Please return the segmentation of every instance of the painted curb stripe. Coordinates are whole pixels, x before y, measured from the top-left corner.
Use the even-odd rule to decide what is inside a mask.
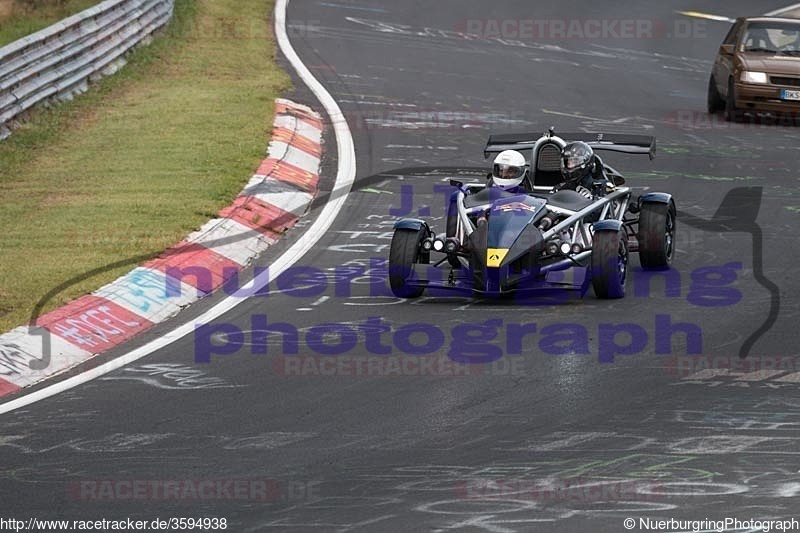
[[[91,294],[110,301],[126,309],[132,313],[148,318],[152,322],[157,323],[165,320],[175,315],[183,308],[197,300],[197,292],[196,288],[167,276],[163,271],[139,267]]]
[[[312,173],[288,163],[272,158],[265,159],[257,171],[256,176],[261,177],[271,177],[284,182],[289,183],[307,192],[314,194],[317,192],[319,178],[318,174]]]
[[[169,249],[162,257],[148,262],[142,266],[161,271],[198,289],[198,297],[204,297],[223,284],[226,278],[225,273],[229,275],[240,269],[240,265],[198,243],[183,241],[178,245]]]
[[[254,177],[245,189],[242,195],[254,196],[265,202],[297,217],[302,216],[313,198],[311,194],[299,190],[291,184],[269,177],[262,179]]]
[[[99,353],[115,346],[152,326],[152,322],[108,300],[92,295],[86,295],[75,300],[62,307],[44,315],[37,320],[37,325],[45,328],[52,333],[75,345],[92,353]]]
[[[284,129],[286,128],[275,128],[273,131],[273,141],[279,141],[289,144],[293,147],[303,151],[319,159],[322,154],[322,149],[320,144],[300,135],[297,135],[295,131]]]
[[[21,388],[37,382],[50,376],[61,372],[91,357],[91,353],[70,343],[40,327],[21,326],[9,332],[0,336],[0,372],[5,380],[11,382]],[[33,370],[29,367],[33,361],[40,360],[43,350],[42,346],[45,339],[49,339],[51,357],[50,364],[43,370]]]
[[[228,218],[212,220],[205,224],[201,230],[188,236],[187,241],[197,243],[210,249],[215,253],[228,259],[241,266],[246,266],[253,257],[261,253],[277,241],[236,221]]]
[[[22,388],[18,386],[1,378],[0,379],[0,397],[17,391]]]
[[[296,135],[301,136],[316,144],[321,144],[323,130],[314,123],[308,121],[301,118],[288,115],[276,115],[273,127],[293,131]]]
[[[282,233],[294,227],[299,219],[298,216],[273,204],[262,200],[255,196],[249,197],[250,198],[259,202],[263,209],[263,215],[268,222],[267,223],[270,229],[275,232]]]
[[[320,165],[320,158],[310,154],[285,142],[273,140],[270,143],[270,152],[271,156],[311,173],[317,173]]]
[[[319,130],[323,130],[323,123],[321,117],[315,112],[308,107],[285,99],[276,99],[276,115],[288,115],[300,118],[306,122],[313,125]]]
[[[238,196],[230,207],[223,209],[220,213],[220,217],[229,218],[243,225],[259,232],[271,239],[276,240],[280,238],[281,229],[273,229],[273,224],[276,218],[276,208],[262,201],[254,196]]]

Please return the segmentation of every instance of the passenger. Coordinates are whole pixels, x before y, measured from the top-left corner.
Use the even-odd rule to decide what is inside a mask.
[[[526,161],[523,155],[519,152],[515,150],[505,150],[498,154],[493,163],[492,171],[489,183],[489,187],[497,187],[507,192],[523,194],[528,192],[522,184],[527,175]]]
[[[603,162],[594,152],[588,144],[580,141],[567,143],[562,151],[561,160],[561,171],[564,181],[556,186],[554,190],[571,189],[589,198],[594,199],[605,196],[607,189],[613,189],[613,184],[605,174]]]

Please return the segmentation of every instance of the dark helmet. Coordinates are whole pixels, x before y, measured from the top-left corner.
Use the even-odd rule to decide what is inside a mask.
[[[561,158],[561,169],[562,175],[567,182],[579,182],[591,173],[594,160],[594,153],[591,147],[585,142],[576,141],[566,144],[562,151]]]

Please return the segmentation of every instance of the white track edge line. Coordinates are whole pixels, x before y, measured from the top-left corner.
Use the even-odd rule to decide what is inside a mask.
[[[783,12],[792,10],[798,8],[800,8],[800,3],[798,3],[782,8],[781,8],[765,14],[764,16],[776,16]]]
[[[348,196],[355,177],[356,167],[353,139],[349,128],[337,103],[301,61],[291,44],[285,29],[286,11],[289,0],[277,0],[275,7],[275,29],[277,41],[282,51],[301,79],[317,97],[331,119],[338,147],[338,170],[331,197],[312,226],[261,275],[256,277],[247,292],[255,288],[264,286],[299,260],[327,231],[337,216]],[[0,404],[0,414],[7,413],[68,390],[140,359],[182,338],[192,332],[196,322],[206,323],[224,314],[246,299],[237,292],[223,300],[191,322],[182,325],[163,336],[97,367],[62,381],[10,401]]]

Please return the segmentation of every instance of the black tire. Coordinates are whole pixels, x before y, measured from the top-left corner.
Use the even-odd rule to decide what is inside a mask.
[[[648,202],[642,204],[639,220],[638,237],[640,263],[642,267],[656,269],[669,267],[672,260],[674,249],[676,225],[676,214],[672,204]]]
[[[591,260],[592,286],[596,296],[602,299],[612,299],[623,298],[625,294],[625,282],[627,274],[628,256],[627,238],[624,231],[601,230],[594,233]]]
[[[728,93],[725,102],[723,117],[726,121],[735,122],[738,120],[738,111],[735,105],[735,89],[732,77],[728,82]]]
[[[427,263],[427,258],[421,254],[421,243],[425,237],[425,230],[401,229],[396,229],[391,242],[389,257],[389,281],[392,292],[397,296],[403,298],[418,298],[424,291],[424,287],[410,286],[406,283],[413,273],[413,263]]]
[[[707,110],[709,114],[713,114],[723,110],[725,106],[725,102],[720,95],[716,85],[716,81],[712,73],[709,79],[707,98]]]

